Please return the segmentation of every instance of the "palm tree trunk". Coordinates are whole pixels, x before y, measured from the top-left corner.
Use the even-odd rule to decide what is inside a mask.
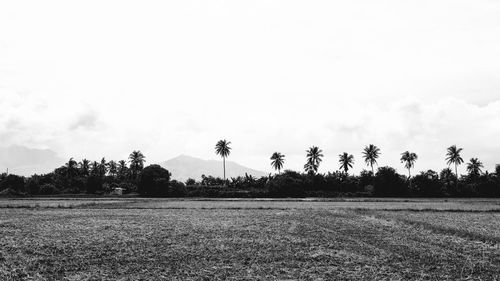
[[[455,163],[456,177],[456,189],[458,189],[458,174],[457,167],[457,163]]]
[[[410,190],[412,186],[411,177],[411,172],[410,168],[408,168],[409,172],[409,178],[408,176],[409,185]]]
[[[225,157],[223,157],[223,172],[224,170],[223,174],[224,180],[224,185],[226,185],[226,178],[225,163]]]

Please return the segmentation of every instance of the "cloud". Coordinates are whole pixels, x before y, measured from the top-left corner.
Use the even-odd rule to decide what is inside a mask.
[[[97,129],[98,125],[98,113],[93,110],[89,110],[84,113],[80,114],[76,119],[70,126],[69,129],[72,130],[82,129],[87,130],[93,130]]]
[[[13,26],[0,31],[3,48],[0,54],[0,139],[1,145],[17,144],[35,148],[49,148],[65,157],[123,159],[134,149],[141,149],[148,158],[148,163],[159,162],[182,153],[208,159],[216,157],[212,147],[219,138],[226,138],[233,142],[232,159],[244,165],[262,170],[270,170],[269,157],[272,152],[279,151],[287,155],[286,168],[302,169],[306,148],[319,145],[326,152],[321,171],[338,169],[337,156],[344,151],[355,154],[357,170],[363,169],[360,150],[367,144],[374,143],[382,148],[381,165],[400,166],[399,154],[406,149],[420,154],[416,169],[440,169],[444,164],[444,150],[451,144],[463,145],[465,158],[480,157],[490,170],[499,156],[499,111],[500,40],[498,36],[500,4],[493,1],[475,3],[447,1],[432,4],[432,8],[412,2],[390,1],[377,5],[369,1],[351,2],[320,1],[312,5],[304,5],[299,1],[286,1],[285,5],[263,1],[220,3],[202,6],[189,1],[175,2],[159,1],[140,6],[121,3],[90,1],[84,5],[52,1],[25,5],[12,1],[0,8],[0,26]],[[138,20],[130,23],[131,15]],[[113,13],[118,6],[121,13]]]

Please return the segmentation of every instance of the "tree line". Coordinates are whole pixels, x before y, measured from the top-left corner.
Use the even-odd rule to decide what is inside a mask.
[[[415,175],[411,173],[418,158],[416,153],[408,151],[401,153],[400,161],[408,171],[408,175],[401,175],[392,167],[378,167],[378,160],[381,154],[380,148],[372,144],[366,146],[362,152],[363,161],[367,168],[356,175],[348,173],[354,167],[354,155],[344,152],[338,155],[339,168],[336,172],[318,173],[319,167],[324,157],[323,152],[319,147],[313,146],[306,150],[306,161],[301,172],[285,170],[285,155],[275,151],[270,158],[271,167],[277,172],[258,179],[250,175],[226,178],[226,160],[230,155],[232,149],[228,140],[219,140],[215,146],[215,153],[222,158],[223,178],[202,175],[201,180],[189,179],[183,183],[171,179],[171,173],[158,165],[145,166],[146,158],[140,151],[132,151],[127,160],[107,161],[104,157],[99,161],[91,161],[84,159],[78,162],[72,158],[64,165],[47,174],[24,177],[5,173],[0,175],[0,195],[46,195],[69,194],[109,194],[118,188],[131,195],[170,197],[194,196],[199,197],[299,197],[368,196],[403,197],[500,197],[500,165],[497,165],[494,172],[483,171],[484,166],[478,158],[471,158],[466,166],[467,175],[458,175],[458,166],[465,162],[461,156],[463,149],[454,145],[447,148],[444,160],[448,166],[439,172],[428,170]]]

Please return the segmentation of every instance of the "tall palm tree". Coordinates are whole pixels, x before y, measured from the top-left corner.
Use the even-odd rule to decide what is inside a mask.
[[[413,168],[415,163],[418,158],[417,154],[416,154],[412,152],[406,151],[401,154],[401,163],[403,163],[405,164],[405,168],[407,168],[409,172],[409,178],[411,178],[411,168]]]
[[[345,152],[344,153],[339,155],[339,159],[340,167],[339,169],[343,169],[346,175],[348,172],[349,168],[352,168],[354,163],[354,156],[349,154]]]
[[[134,151],[129,155],[130,169],[132,173],[133,179],[137,179],[140,172],[144,168],[145,156],[138,150],[139,151]]]
[[[461,151],[462,153],[463,148],[457,148],[456,145],[453,145],[447,148],[446,160],[448,165],[454,164],[455,166],[456,177],[457,179],[456,184],[458,187],[458,173],[457,166],[463,163],[464,161],[460,155]]]
[[[482,162],[476,158],[471,158],[469,163],[467,163],[467,171],[468,171],[470,176],[475,178],[479,177],[480,173],[483,171],[480,169],[484,167]]]
[[[374,172],[373,167],[374,164],[377,164],[377,160],[380,154],[380,149],[376,146],[372,144],[371,144],[367,146],[366,146],[363,151],[363,156],[366,164],[370,166],[372,170],[372,174]]]
[[[225,159],[230,155],[230,151],[232,148],[228,146],[232,143],[228,141],[224,140],[220,140],[216,143],[215,150],[216,154],[221,156],[223,159],[223,171],[224,183],[226,182],[226,178]]]
[[[87,176],[89,175],[90,167],[90,161],[86,159],[84,159],[80,162],[79,167],[80,165],[80,172],[83,176]]]
[[[322,160],[321,158],[323,157],[322,150],[317,147],[318,146],[313,146],[306,150],[307,156],[306,154],[307,160],[307,161],[305,165],[304,166],[305,171],[309,173],[316,173]]]
[[[283,167],[284,161],[285,156],[282,154],[278,152],[274,152],[270,159],[271,160],[271,166],[280,173],[281,168]]]

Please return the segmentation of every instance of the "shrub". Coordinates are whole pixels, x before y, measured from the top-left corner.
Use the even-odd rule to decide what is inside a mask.
[[[96,175],[92,175],[87,178],[86,187],[87,193],[91,194],[95,194],[96,192],[104,190],[103,189],[103,180],[100,176]]]
[[[187,179],[185,184],[188,185],[196,185],[196,180],[191,178],[190,178],[188,179]]]
[[[451,195],[455,196],[459,193],[456,189],[456,183],[457,179],[456,176],[450,168],[445,168],[440,172],[439,179],[441,183],[442,188],[443,196],[447,196]]]
[[[0,190],[9,189],[10,189],[16,192],[24,192],[25,190],[25,182],[24,177],[18,176],[13,174],[9,174],[5,178],[4,177],[0,183]]]
[[[168,196],[168,192],[170,177],[171,175],[169,171],[165,169],[158,165],[150,165],[142,170],[139,180],[138,188],[138,192],[143,196]]]
[[[32,177],[27,179],[25,188],[29,194],[39,194],[40,192],[40,181],[38,176],[32,176]]]
[[[369,186],[373,187],[374,176],[372,171],[364,170],[363,169],[360,173],[358,180],[358,185],[360,190],[366,190],[366,187]]]
[[[282,174],[277,175],[273,177],[269,180],[267,184],[269,191],[270,196],[275,197],[304,197],[305,193],[304,188],[305,183],[304,176],[296,172],[287,170]]]
[[[187,192],[186,185],[185,187],[184,183],[174,180],[173,179],[170,183],[170,187],[167,195],[170,197],[182,197],[186,196]]]
[[[238,189],[244,189],[246,190],[254,188],[264,188],[267,182],[268,178],[269,177],[265,177],[257,178],[247,174],[246,173],[244,177],[240,176],[239,176],[235,178],[231,178],[231,180],[228,185],[230,187]]]
[[[368,196],[372,196],[374,193],[374,186],[372,185],[368,185],[364,187],[363,192],[367,194]]]
[[[408,193],[406,182],[404,176],[400,175],[396,172],[394,168],[385,166],[387,167],[380,167],[377,172],[375,176],[374,181],[375,195],[378,196],[394,197],[397,196],[406,196]]]
[[[208,176],[202,175],[202,178],[201,185],[208,186],[222,186],[224,185],[224,181],[223,179],[218,177]]]
[[[442,183],[440,182],[438,174],[435,171],[429,170],[425,172],[422,172],[416,176],[412,180],[412,193],[417,196],[428,197],[437,197],[442,196],[443,192],[442,191]]]
[[[54,184],[47,183],[40,186],[40,194],[43,195],[53,195],[58,193],[58,191]]]
[[[466,183],[465,181],[461,181],[458,185],[458,191],[457,189],[458,196],[463,197],[477,197],[478,195],[478,184],[476,183]]]
[[[340,172],[336,172],[332,173],[329,172],[325,177],[325,184],[327,188],[328,191],[335,193],[340,193],[343,188],[342,187],[342,176]]]
[[[137,190],[137,186],[135,184],[128,182],[120,182],[117,187],[118,187],[122,188],[124,193],[129,193],[136,192]]]
[[[478,180],[477,192],[479,193],[479,196],[488,197],[499,197],[500,195],[500,183],[499,183],[496,175],[486,173],[482,175],[481,175]]]

